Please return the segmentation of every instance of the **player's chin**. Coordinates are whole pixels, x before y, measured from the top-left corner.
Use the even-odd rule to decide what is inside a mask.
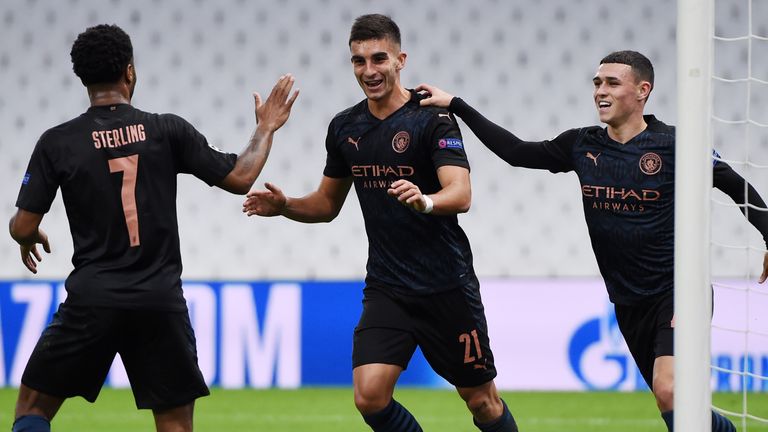
[[[382,99],[383,97],[383,93],[378,91],[373,91],[369,89],[365,88],[364,87],[364,91],[366,95],[366,97],[370,100],[377,101]]]
[[[601,122],[606,124],[610,124],[612,117],[608,112],[602,111],[598,109],[598,115]]]

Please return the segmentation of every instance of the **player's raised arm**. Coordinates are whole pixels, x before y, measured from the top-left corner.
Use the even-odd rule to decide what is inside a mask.
[[[713,186],[727,194],[735,203],[741,205],[740,210],[746,214],[748,220],[762,235],[768,249],[768,208],[766,208],[766,204],[756,189],[726,163],[719,161],[715,163],[713,171]],[[768,251],[764,256],[762,273],[759,279],[759,283],[764,283],[768,277]],[[745,204],[751,207],[747,212]],[[746,184],[746,195],[745,193],[745,182]]]
[[[230,192],[238,194],[244,194],[248,192],[262,170],[270,151],[274,132],[278,129],[287,121],[293,104],[299,93],[298,89],[291,94],[291,90],[294,83],[294,77],[289,74],[280,77],[266,101],[262,103],[261,97],[258,93],[254,93],[255,107],[257,126],[252,135],[247,146],[239,155],[235,166],[231,172],[217,185]]]
[[[460,98],[432,85],[422,83],[415,88],[426,97],[420,101],[422,106],[434,106],[446,108],[451,112],[461,117],[483,144],[502,159],[511,165],[521,167],[558,171],[567,170],[563,165],[567,155],[560,151],[560,144],[567,144],[564,140],[572,138],[563,134],[559,137],[560,142],[551,141],[535,142],[525,141],[519,138],[509,131],[491,121]]]
[[[281,215],[293,220],[306,223],[329,222],[335,218],[339,213],[347,196],[352,184],[352,177],[336,178],[324,176],[317,190],[301,198],[287,198],[280,188],[270,183],[265,184],[266,190],[257,190],[249,192],[243,206],[243,211],[249,216],[255,215],[264,216],[276,216]]]
[[[37,248],[37,243],[41,244],[46,253],[50,253],[51,251],[47,235],[39,227],[43,218],[42,214],[30,212],[19,208],[17,212],[10,220],[9,225],[9,230],[12,237],[20,246],[21,258],[23,264],[33,273],[37,274],[37,262],[42,261],[42,257]]]

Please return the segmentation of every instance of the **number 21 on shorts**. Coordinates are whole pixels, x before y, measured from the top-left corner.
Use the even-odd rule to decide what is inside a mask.
[[[464,333],[460,335],[458,339],[460,343],[464,343],[465,347],[464,363],[471,363],[483,357],[483,355],[478,337],[477,330],[473,330],[469,333]],[[474,344],[475,352],[476,356],[471,354],[471,349]]]

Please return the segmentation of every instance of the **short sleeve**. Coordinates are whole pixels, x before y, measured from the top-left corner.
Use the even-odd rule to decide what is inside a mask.
[[[334,124],[332,121],[329,125],[325,144],[327,153],[326,162],[323,174],[327,177],[336,178],[345,178],[352,175],[350,168],[340,151],[337,138],[337,134],[334,131]]]
[[[425,135],[428,140],[428,144],[435,169],[445,165],[458,166],[469,169],[469,163],[467,158],[461,133],[454,116],[446,111],[436,113]]]
[[[167,125],[178,173],[189,173],[199,178],[211,186],[218,184],[231,172],[237,161],[237,154],[224,152],[208,144],[207,139],[188,122],[180,117],[172,114],[163,114],[163,123]]]
[[[55,160],[50,153],[52,151],[51,146],[46,144],[45,135],[43,135],[36,145],[23,178],[16,204],[17,207],[34,213],[43,214],[48,212],[56,195],[59,184],[58,175],[55,168]]]

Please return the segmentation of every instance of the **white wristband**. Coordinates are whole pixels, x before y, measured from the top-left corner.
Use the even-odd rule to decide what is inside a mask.
[[[433,211],[434,204],[432,199],[427,195],[422,195],[425,204],[425,208],[421,211],[421,213],[428,214]]]

